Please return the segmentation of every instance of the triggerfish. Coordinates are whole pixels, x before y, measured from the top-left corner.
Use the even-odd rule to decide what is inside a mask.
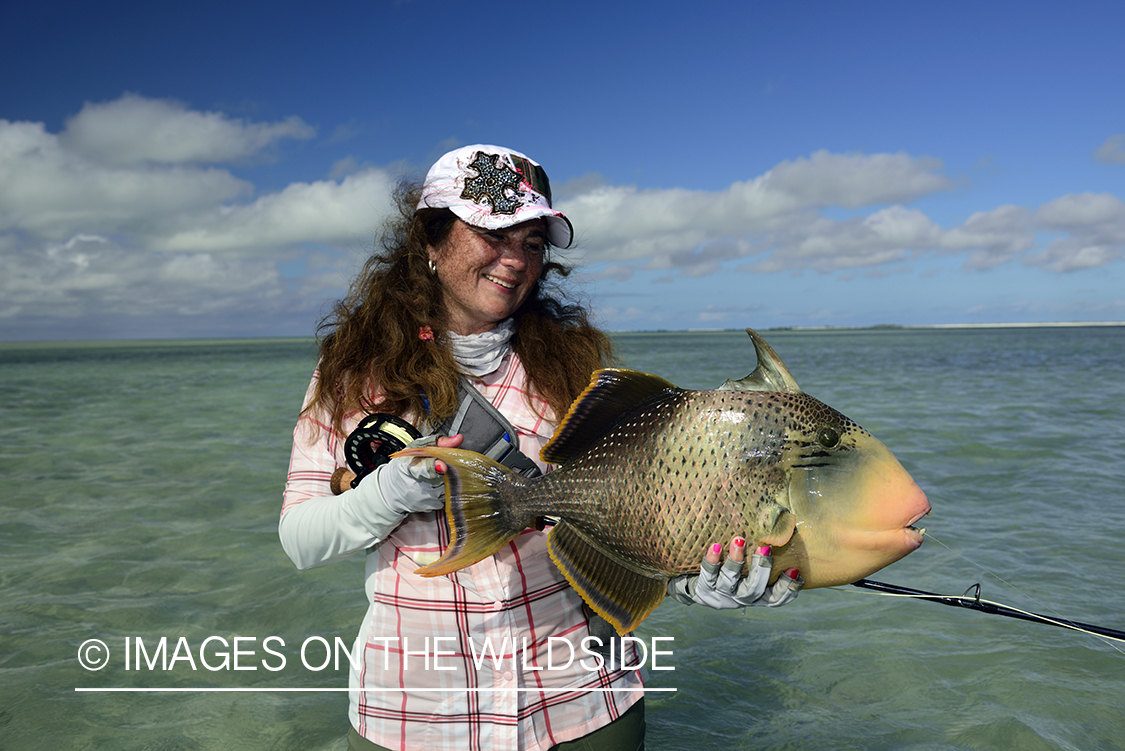
[[[773,546],[772,581],[788,568],[799,568],[807,589],[850,583],[867,576],[920,547],[924,532],[912,526],[931,510],[927,497],[887,448],[857,423],[801,390],[772,348],[754,331],[747,329],[756,349],[758,365],[744,380],[728,381],[716,390],[684,390],[654,375],[623,369],[598,370],[541,452],[541,459],[560,467],[530,480],[479,454],[457,449],[420,448],[401,451],[396,456],[433,456],[446,463],[446,512],[452,540],[440,558],[416,572],[427,577],[451,573],[488,557],[543,516],[557,518],[546,539],[551,559],[590,606],[623,634],[634,629],[663,600],[669,578],[698,571],[706,545],[742,535],[748,544]]]

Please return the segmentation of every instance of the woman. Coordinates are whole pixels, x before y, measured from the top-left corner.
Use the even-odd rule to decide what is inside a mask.
[[[442,464],[431,459],[393,459],[349,488],[341,479],[344,440],[360,419],[375,411],[402,416],[427,435],[458,410],[463,374],[515,429],[519,450],[546,471],[537,456],[569,404],[611,357],[611,345],[579,306],[565,304],[551,292],[549,276],[570,271],[549,258],[550,247],[569,247],[573,232],[568,218],[552,208],[548,179],[541,166],[511,149],[480,145],[453,150],[434,163],[421,187],[401,186],[396,196],[399,212],[349,294],[326,323],[318,363],[296,431],[280,526],[282,545],[299,568],[324,565],[366,550],[367,612],[352,655],[363,660],[350,674],[350,749],[526,748],[643,748],[644,723],[641,676],[611,660],[566,661],[547,650],[561,639],[577,646],[600,625],[546,555],[545,532],[529,529],[491,557],[446,577],[422,578],[412,571],[436,559],[450,539],[443,514]],[[768,566],[751,566],[755,576],[738,577],[745,558],[744,542],[735,538],[726,564],[720,568],[721,544],[708,550],[701,576],[675,578],[668,591],[679,600],[717,607],[782,604],[794,598],[801,582],[795,571],[767,589]],[[462,435],[437,438],[438,446],[459,447]]]

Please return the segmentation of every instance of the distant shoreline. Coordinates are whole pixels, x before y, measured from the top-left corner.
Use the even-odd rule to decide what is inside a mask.
[[[1125,321],[1102,321],[1100,322],[1060,322],[976,323],[926,324],[882,324],[863,326],[831,325],[813,326],[787,326],[765,327],[754,329],[761,332],[847,331],[918,330],[943,329],[947,330],[966,329],[1016,329],[1051,328],[1124,327]],[[742,331],[738,328],[690,328],[682,329],[618,330],[610,333],[715,333],[727,331]]]
[[[826,332],[920,330],[997,329],[1125,327],[1125,321],[1104,321],[1096,322],[975,323],[939,324],[881,324],[865,326],[843,326],[835,325],[813,326],[782,326],[756,328],[761,332]],[[158,345],[170,346],[207,344],[214,345],[228,345],[252,343],[315,342],[315,337],[311,335],[306,337],[294,336],[258,337],[138,339],[58,340],[0,341],[0,348],[71,346],[89,346],[108,345],[135,346]],[[741,332],[744,328],[689,328],[685,329],[606,330],[610,334],[684,334]]]
[[[804,326],[778,327],[764,330],[780,331],[785,330],[803,331],[808,330],[829,330],[838,329],[842,330],[919,329],[967,329],[990,328],[1066,328],[1089,327],[1116,327],[1125,326],[1125,321],[1109,321],[1105,322],[1044,322],[1022,323],[966,323],[944,324],[892,324],[850,327],[846,326]]]

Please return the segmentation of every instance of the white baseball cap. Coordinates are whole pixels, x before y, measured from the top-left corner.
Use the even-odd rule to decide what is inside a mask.
[[[448,208],[463,221],[479,228],[500,229],[541,217],[547,219],[548,239],[552,245],[562,248],[569,247],[573,236],[572,225],[565,215],[552,209],[550,187],[546,173],[540,165],[518,151],[491,145],[471,145],[444,154],[427,172],[418,208]]]

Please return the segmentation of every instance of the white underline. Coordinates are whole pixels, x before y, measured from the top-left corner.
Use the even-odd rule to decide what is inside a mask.
[[[676,688],[553,688],[467,688],[457,689],[435,688],[374,688],[352,689],[344,687],[302,688],[239,688],[229,687],[166,688],[121,687],[75,687],[75,692],[100,692],[104,693],[125,692],[139,693],[154,692],[177,693],[212,692],[345,692],[354,691],[366,693],[384,692],[393,693],[408,692],[412,693],[431,692],[454,693],[479,693],[483,692],[512,693],[524,692],[529,693],[558,692],[580,693],[599,692],[629,692],[633,691],[652,692],[677,692]]]

